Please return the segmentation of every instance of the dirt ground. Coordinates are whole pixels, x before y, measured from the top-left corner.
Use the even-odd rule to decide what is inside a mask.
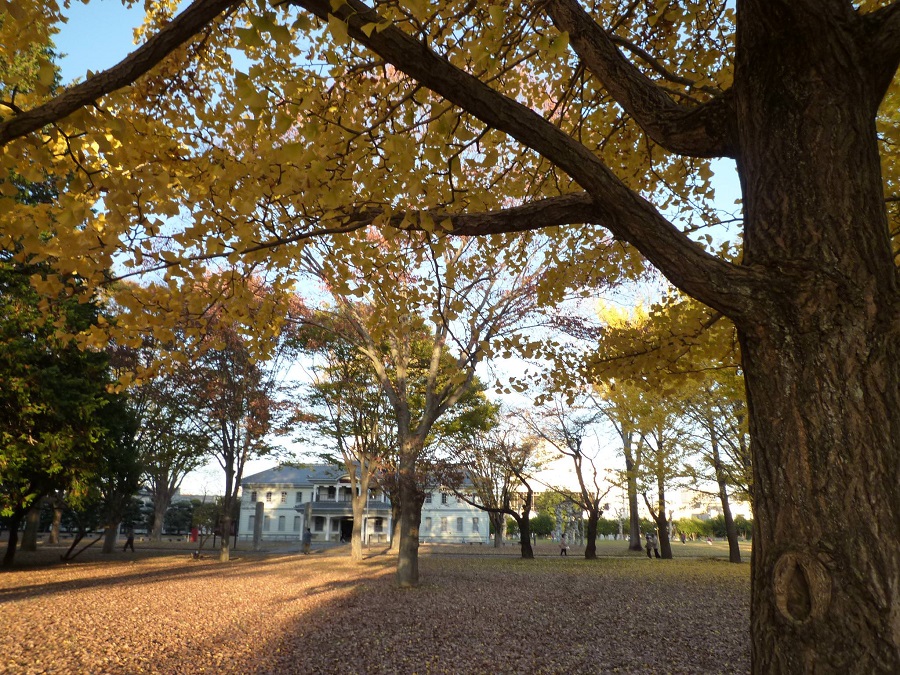
[[[723,560],[723,546],[684,545],[669,562],[623,552],[621,542],[602,542],[599,561],[585,561],[576,549],[564,558],[553,544],[539,545],[536,561],[518,560],[516,545],[497,550],[480,546],[423,547],[420,559],[421,586],[403,591],[393,583],[396,557],[375,551],[361,565],[349,562],[347,546],[319,549],[307,556],[290,546],[255,554],[237,550],[231,563],[220,563],[213,557],[191,560],[187,545],[174,543],[152,548],[138,541],[137,553],[87,551],[72,564],[58,563],[60,548],[19,555],[17,568],[0,574],[0,633],[5,637],[0,674],[225,673],[260,675],[264,673],[749,673],[749,564],[733,565]]]

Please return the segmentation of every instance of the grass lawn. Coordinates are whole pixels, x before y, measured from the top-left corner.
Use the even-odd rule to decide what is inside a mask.
[[[318,550],[306,557],[292,549],[255,554],[238,551],[234,560],[224,565],[211,558],[194,561],[180,548],[139,549],[136,554],[116,552],[106,557],[92,549],[69,565],[37,565],[56,557],[61,549],[22,555],[17,569],[0,574],[0,631],[6,638],[0,673],[568,673],[745,673],[749,671],[749,564],[729,565],[725,545],[674,544],[675,560],[662,561],[623,551],[623,542],[601,542],[600,560],[586,561],[573,549],[565,559],[551,543],[539,543],[536,561],[518,560],[516,545],[497,549],[482,546],[422,547],[420,588],[400,591],[393,582],[396,557],[378,553],[357,566],[347,559],[347,546]]]

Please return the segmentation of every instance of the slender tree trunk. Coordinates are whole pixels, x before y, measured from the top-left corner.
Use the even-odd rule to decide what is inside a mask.
[[[634,551],[640,551],[644,548],[641,540],[640,519],[638,508],[638,492],[636,468],[632,452],[630,446],[630,438],[626,438],[624,445],[624,450],[626,462],[626,470],[627,492],[629,511],[630,524],[629,529],[629,550]]]
[[[719,493],[719,497],[722,508],[726,531],[726,535],[729,546],[729,560],[733,563],[741,563],[741,556],[737,530],[734,521],[731,511],[727,488],[726,476],[721,462],[717,444],[714,439],[712,446],[714,465]]]
[[[164,519],[170,505],[174,490],[169,490],[165,487],[161,487],[154,491],[153,498],[153,525],[150,534],[150,540],[157,542],[162,541],[162,533],[164,525]]]
[[[40,518],[40,500],[36,500],[26,513],[25,518],[25,528],[22,539],[21,546],[21,551],[35,552],[37,549],[37,542]]]
[[[594,509],[589,511],[587,522],[586,542],[584,558],[592,560],[597,558],[596,547],[596,541],[600,512]]]
[[[734,85],[739,122],[739,164],[745,207],[744,265],[771,272],[771,286],[757,298],[756,315],[738,324],[749,405],[753,460],[754,542],[752,553],[752,668],[755,673],[895,673],[900,671],[900,395],[900,309],[897,266],[890,247],[874,115],[884,89],[868,71],[870,55],[860,53],[861,36],[849,28],[850,3],[821,3],[821,11],[809,12],[809,3],[778,3],[777,14],[758,2],[738,1],[738,56]]]
[[[353,523],[351,535],[351,560],[355,562],[360,562],[364,559],[362,544],[362,532],[363,520],[365,516],[365,509],[368,496],[368,490],[366,489],[357,495],[353,495],[352,500]]]
[[[731,511],[727,490],[727,477],[724,471],[719,450],[717,431],[713,420],[707,418],[706,425],[710,436],[713,466],[717,482],[720,502],[722,506],[723,518],[725,523],[726,535],[729,546],[729,560],[733,563],[741,563],[741,557],[738,536]]]
[[[503,513],[491,512],[488,515],[491,526],[494,532],[494,539],[493,544],[495,548],[501,547],[503,542],[503,533],[505,522],[505,516]]]
[[[223,513],[221,518],[222,534],[220,543],[219,562],[228,562],[230,559],[232,518],[230,514],[230,507],[226,511],[223,507]]]
[[[401,522],[400,518],[401,510],[400,505],[399,490],[392,495],[391,502],[391,511],[392,519],[390,549],[391,553],[399,553],[400,547],[400,534]]]
[[[59,543],[60,532],[63,510],[62,506],[58,504],[56,499],[53,500],[53,518],[48,539],[48,544],[55,545]]]
[[[18,543],[19,531],[25,513],[24,510],[16,509],[10,517],[9,522],[9,536],[2,564],[4,568],[11,568],[14,563],[16,548]]]
[[[225,493],[222,499],[221,504],[222,511],[220,520],[222,529],[222,535],[220,543],[219,558],[219,562],[228,562],[230,559],[230,551],[232,511],[236,496],[237,488],[234,464],[233,459],[225,464]],[[236,456],[236,450],[231,453],[231,457]]]

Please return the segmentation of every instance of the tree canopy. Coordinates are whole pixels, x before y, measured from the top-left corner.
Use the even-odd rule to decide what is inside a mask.
[[[900,58],[900,3],[889,0],[753,0],[661,3],[561,0],[503,3],[288,0],[271,9],[264,1],[196,0],[174,19],[175,1],[153,3],[137,50],[121,64],[56,93],[49,59],[38,56],[27,73],[3,66],[0,174],[32,180],[65,176],[66,190],[52,203],[28,210],[13,201],[10,181],[3,183],[2,245],[26,262],[52,261],[59,274],[32,280],[50,298],[77,276],[91,285],[105,284],[115,259],[117,276],[158,273],[174,296],[223,261],[266,271],[273,285],[290,283],[311,237],[333,234],[340,253],[375,271],[383,257],[370,255],[370,225],[387,237],[412,237],[411,228],[429,237],[494,235],[484,249],[510,251],[547,236],[540,300],[553,304],[568,286],[595,286],[634,276],[651,264],[684,292],[735,322],[748,395],[754,478],[753,659],[757,672],[900,670],[895,608],[900,605],[900,551],[895,543],[873,557],[870,545],[900,520],[900,330],[898,326],[897,69]],[[12,53],[42,54],[60,17],[59,4],[7,3],[0,38]],[[734,158],[743,194],[740,251],[707,229],[719,220],[711,202],[710,161]],[[118,299],[137,318],[145,311],[138,292]],[[241,294],[233,295],[223,310],[245,320]],[[127,341],[130,322],[122,320],[112,331]],[[852,533],[839,541],[830,536],[837,528]]]

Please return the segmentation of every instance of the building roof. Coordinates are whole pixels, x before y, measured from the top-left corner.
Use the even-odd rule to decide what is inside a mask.
[[[341,467],[322,464],[299,466],[279,466],[242,478],[241,486],[252,484],[265,484],[278,485],[282,484],[299,485],[311,485],[324,482],[334,482],[346,475],[346,471]]]

